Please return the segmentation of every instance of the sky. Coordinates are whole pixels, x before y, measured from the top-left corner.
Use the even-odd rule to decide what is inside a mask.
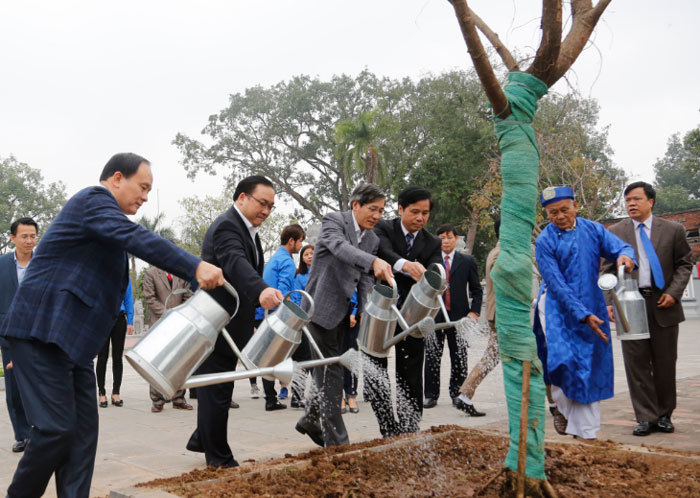
[[[254,2],[237,0],[169,1],[34,1],[0,2],[0,158],[11,155],[41,171],[47,181],[64,181],[69,196],[86,186],[96,184],[102,167],[114,152],[133,151],[151,160],[155,182],[151,198],[138,214],[155,215],[160,209],[172,224],[183,214],[178,201],[187,196],[219,195],[224,176],[198,175],[194,182],[186,178],[178,150],[171,143],[178,131],[198,138],[209,116],[228,106],[228,96],[255,85],[269,86],[302,73],[326,79],[341,73],[355,75],[364,69],[397,79],[472,67],[452,6],[445,0],[311,0]],[[559,93],[575,92],[600,101],[600,126],[608,126],[615,162],[634,179],[653,181],[653,162],[664,154],[668,137],[700,125],[700,66],[697,62],[699,1],[671,0],[664,2],[612,0],[589,45],[568,75],[550,90]],[[539,43],[539,0],[472,0],[469,4],[499,35],[509,48],[532,54]]]

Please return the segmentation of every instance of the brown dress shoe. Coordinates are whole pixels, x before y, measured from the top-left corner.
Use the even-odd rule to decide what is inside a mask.
[[[567,435],[566,430],[568,423],[568,421],[562,413],[555,407],[550,407],[550,411],[553,416],[553,421],[555,430],[558,434],[563,435]]]
[[[161,405],[152,405],[151,410],[151,412],[156,413],[162,412],[163,408],[163,406]]]
[[[180,403],[173,403],[173,408],[177,409],[188,410],[193,410],[193,406],[189,404],[186,402],[182,402]]]

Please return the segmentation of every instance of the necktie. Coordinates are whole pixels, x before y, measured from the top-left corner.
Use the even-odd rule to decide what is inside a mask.
[[[649,263],[654,283],[658,289],[663,290],[665,282],[660,262],[652,244],[644,229],[644,224],[639,224],[638,227],[640,231],[640,238]]]
[[[172,286],[173,280],[172,275],[169,273],[167,273],[167,276],[168,280]]]
[[[446,278],[447,286],[446,290],[444,294],[444,299],[446,310],[450,310],[451,297],[450,294],[450,271],[449,254],[444,260],[446,271]],[[447,320],[450,318],[446,317],[444,318]]]
[[[412,248],[413,244],[414,235],[411,233],[407,233],[405,237],[406,241],[406,253],[409,254]]]

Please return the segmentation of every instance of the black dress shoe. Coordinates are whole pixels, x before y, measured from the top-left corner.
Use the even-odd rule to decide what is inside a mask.
[[[230,408],[235,409],[237,409],[241,406],[238,403],[233,400],[231,400],[230,403]]]
[[[234,458],[232,461],[222,465],[220,465],[217,467],[224,468],[235,468],[240,466],[240,465]]]
[[[305,408],[306,404],[304,400],[299,400],[298,398],[292,397],[290,404],[291,408]]]
[[[652,422],[642,422],[637,425],[633,431],[633,435],[638,436],[646,436],[657,430],[656,424]]]
[[[425,398],[423,405],[423,408],[428,409],[435,407],[437,404],[437,400],[433,398]]]
[[[468,404],[458,398],[455,406],[458,410],[462,411],[473,417],[481,417],[487,415],[483,412],[480,412],[475,408],[473,404]]]
[[[303,435],[308,435],[312,440],[316,444],[321,447],[325,446],[321,432],[317,430],[312,430],[308,429],[299,423],[295,424],[295,430],[296,430]]]
[[[12,452],[18,453],[24,451],[29,441],[29,439],[25,439],[23,440],[17,441],[13,444],[12,448]]]
[[[193,452],[204,453],[204,449],[199,441],[192,438],[190,438],[190,439],[186,445],[186,449]]]
[[[265,410],[268,411],[273,411],[285,409],[287,408],[287,406],[275,400],[273,401],[267,401],[265,406]]]
[[[659,431],[665,433],[674,433],[675,428],[670,419],[670,417],[666,416],[661,416],[656,423],[656,425]]]
[[[105,399],[104,401],[99,401],[98,404],[100,408],[107,408],[108,406],[108,402],[106,398]]]
[[[122,407],[124,404],[123,400],[119,399],[120,400],[115,400],[112,396],[111,398],[111,404],[117,407]]]

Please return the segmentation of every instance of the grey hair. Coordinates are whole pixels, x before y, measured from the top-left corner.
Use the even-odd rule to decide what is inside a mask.
[[[373,183],[365,183],[363,182],[354,189],[351,195],[350,201],[351,203],[357,201],[360,206],[373,202],[379,199],[385,199],[386,195],[380,188],[380,187]]]

